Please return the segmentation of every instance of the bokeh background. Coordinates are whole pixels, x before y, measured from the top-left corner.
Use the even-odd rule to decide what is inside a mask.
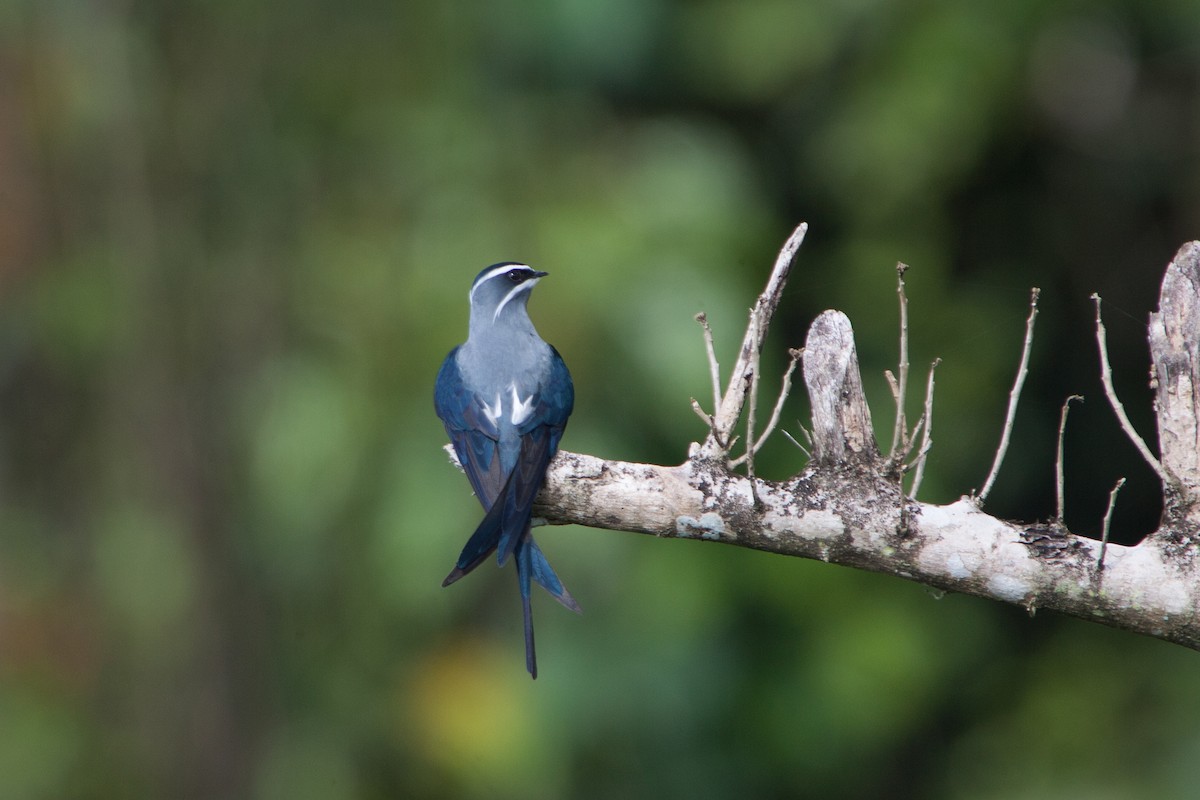
[[[896,362],[895,262],[908,262],[915,386],[938,356],[935,445],[921,499],[948,503],[984,481],[1020,350],[1030,286],[1044,290],[1031,376],[990,512],[1027,521],[1053,515],[1053,451],[1062,398],[1081,392],[1067,435],[1067,524],[1095,536],[1112,482],[1125,475],[1113,539],[1130,544],[1155,527],[1160,508],[1154,478],[1119,433],[1100,391],[1088,294],[1103,294],[1118,387],[1137,426],[1154,441],[1144,330],[1164,266],[1181,243],[1200,236],[1200,5],[1192,0],[953,2],[734,0],[555,0],[423,3],[376,0],[10,0],[0,5],[0,798],[614,798],[619,797],[1180,798],[1200,793],[1200,662],[1192,651],[1077,621],[929,591],[901,580],[733,548],[574,528],[542,529],[538,539],[586,611],[581,618],[536,598],[542,677],[524,674],[517,595],[510,572],[486,568],[447,591],[438,586],[480,515],[464,479],[448,463],[430,397],[439,360],[465,336],[468,282],[487,263],[514,258],[551,271],[530,304],[539,328],[571,364],[579,396],[565,447],[606,457],[676,464],[704,432],[688,401],[709,396],[697,311],[707,310],[727,365],[776,251],[796,221],[812,224],[766,352],[774,376],[820,309],[839,307],[853,319],[880,438],[890,438],[890,399],[881,373]],[[780,479],[801,469],[803,456],[779,436],[762,455],[759,473]],[[800,392],[788,403],[785,428],[808,415]]]

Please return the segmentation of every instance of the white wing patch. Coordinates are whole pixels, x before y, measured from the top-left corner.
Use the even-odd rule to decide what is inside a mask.
[[[494,404],[483,403],[483,413],[492,424],[497,427],[499,419],[503,413],[502,400],[500,393],[497,393]]]
[[[519,426],[531,417],[534,409],[534,396],[530,395],[523,400],[519,397],[515,383],[511,383],[509,388],[512,399],[512,406],[510,418],[512,426]],[[494,426],[498,426],[500,420],[504,415],[504,401],[501,394],[497,393],[494,403],[482,403],[482,409],[485,416]]]
[[[510,384],[513,402],[513,407],[511,415],[511,421],[514,426],[519,426],[531,416],[533,411],[533,395],[531,395],[523,401],[519,399],[515,383]]]

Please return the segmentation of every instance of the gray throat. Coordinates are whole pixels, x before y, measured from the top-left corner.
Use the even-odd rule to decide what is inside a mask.
[[[506,391],[511,383],[530,391],[540,384],[550,368],[550,348],[538,335],[523,306],[506,309],[498,320],[478,320],[472,315],[468,341],[459,349],[458,362],[465,382],[472,390],[484,395],[499,391]]]

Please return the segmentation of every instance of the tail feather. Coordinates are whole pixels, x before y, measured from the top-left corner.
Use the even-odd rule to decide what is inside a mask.
[[[498,546],[505,528],[506,518],[511,515],[506,512],[506,499],[509,487],[513,482],[511,474],[509,479],[501,493],[471,536],[461,552],[455,567],[442,583],[443,587],[448,586],[472,571],[490,555]]]
[[[495,548],[499,533],[499,525],[490,525],[490,519],[486,516],[463,550],[455,566],[442,583],[443,587],[449,586],[473,570],[486,559]]]
[[[534,500],[544,480],[546,469],[553,452],[551,445],[552,437],[545,428],[538,427],[522,436],[519,454],[497,503],[506,506],[497,551],[498,563],[502,566],[524,541],[529,527]]]
[[[560,580],[531,535],[528,535],[524,546],[529,552],[533,580],[544,588],[563,606],[577,613],[582,613],[581,608]]]
[[[531,575],[533,571],[532,565],[531,548],[523,545],[532,542],[532,538],[525,536],[522,545],[517,548],[516,556],[518,579],[523,611],[526,658],[527,669],[533,679],[537,678],[537,669],[531,603]]]
[[[496,545],[498,565],[503,566],[509,557],[514,554],[524,538],[524,534],[528,530],[532,513],[532,495],[522,484],[521,466],[519,464],[513,471],[502,495],[497,501],[496,506],[503,506]]]
[[[533,678],[537,678],[537,668],[532,613],[531,588],[533,581],[544,588],[564,607],[579,613],[581,608],[562,583],[529,532],[533,501],[543,480],[546,467],[558,438],[543,431],[536,431],[522,439],[520,456],[484,517],[463,548],[455,566],[443,581],[443,586],[451,585],[476,568],[494,552],[501,567],[512,555],[516,562],[523,615],[527,669]]]

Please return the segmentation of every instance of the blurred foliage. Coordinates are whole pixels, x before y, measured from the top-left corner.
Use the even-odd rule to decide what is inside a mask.
[[[1191,796],[1200,777],[1200,691],[1191,685],[1194,653],[1073,620],[1055,619],[822,564],[690,543],[583,530],[543,530],[538,537],[587,613],[580,619],[537,601],[542,678],[532,684],[522,670],[518,604],[509,571],[487,570],[449,591],[437,586],[480,514],[464,480],[447,465],[429,395],[440,358],[465,335],[467,285],[486,263],[522,259],[552,272],[531,304],[539,328],[571,364],[579,396],[566,447],[624,459],[677,463],[702,432],[687,399],[707,397],[707,371],[694,312],[706,310],[727,361],[777,247],[800,218],[813,224],[768,347],[775,375],[818,311],[838,306],[853,320],[878,428],[889,432],[890,400],[881,372],[896,360],[895,261],[909,262],[914,380],[939,355],[936,440],[923,499],[947,502],[982,482],[997,438],[1032,284],[1044,288],[1032,375],[991,511],[1025,520],[1052,515],[1054,433],[1063,396],[1085,393],[1068,431],[1068,524],[1095,534],[1112,481],[1127,475],[1115,525],[1118,541],[1133,542],[1156,525],[1155,480],[1116,430],[1098,387],[1087,294],[1103,294],[1119,388],[1140,430],[1152,431],[1143,326],[1174,248],[1200,233],[1200,9],[1193,0],[987,3],[782,0],[446,2],[12,0],[0,5],[0,790],[2,798],[764,797],[1102,798]],[[765,450],[760,473],[782,478],[802,465],[782,438]],[[806,416],[798,395],[784,419]]]

